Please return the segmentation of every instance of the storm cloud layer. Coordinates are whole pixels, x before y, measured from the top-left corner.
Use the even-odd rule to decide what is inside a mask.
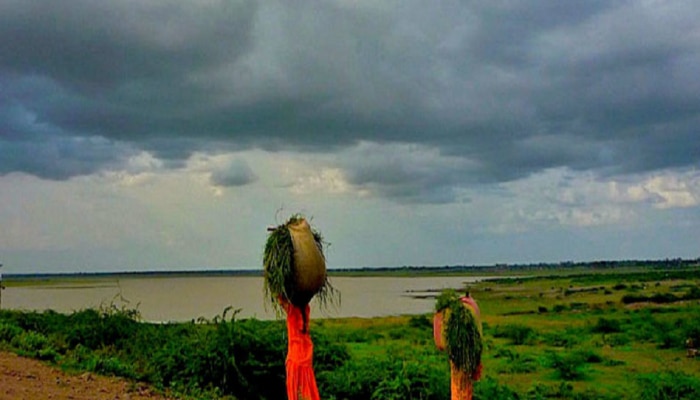
[[[385,197],[411,202],[445,203],[457,200],[460,189],[471,185],[510,182],[556,168],[587,172],[600,176],[624,176],[657,171],[693,169],[700,160],[700,9],[694,1],[479,2],[359,1],[256,2],[252,1],[51,1],[3,0],[0,9],[0,174],[22,172],[53,181],[125,168],[129,160],[146,150],[166,168],[181,168],[195,152],[214,154],[243,150],[286,151],[338,156],[326,162],[341,171],[348,183]],[[238,186],[257,181],[256,166],[237,160],[212,173],[213,185]]]

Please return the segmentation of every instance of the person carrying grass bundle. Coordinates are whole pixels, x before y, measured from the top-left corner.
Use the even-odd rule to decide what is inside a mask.
[[[309,333],[310,301],[316,295],[322,306],[335,301],[339,295],[328,282],[323,251],[323,240],[320,234],[312,229],[303,217],[295,214],[286,223],[273,228],[267,228],[271,232],[266,243],[264,253],[264,287],[267,298],[278,310],[282,310],[286,315],[288,342],[286,364],[286,383],[288,400],[320,400],[312,364],[313,352],[313,344]]]
[[[465,296],[459,297],[454,290],[446,290],[437,299],[433,325],[435,343],[439,350],[448,352],[451,376],[451,400],[471,400],[473,393],[473,383],[480,379],[483,367],[481,360],[481,355],[483,347],[482,339],[483,335],[479,307],[467,290]]]

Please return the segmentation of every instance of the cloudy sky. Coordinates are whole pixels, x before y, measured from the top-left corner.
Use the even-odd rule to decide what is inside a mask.
[[[368,1],[66,0],[0,0],[0,262],[5,272],[260,268],[267,226],[278,224],[297,211],[307,215],[331,244],[327,254],[329,267],[486,264],[631,259],[694,258],[700,255],[700,12],[697,1]]]

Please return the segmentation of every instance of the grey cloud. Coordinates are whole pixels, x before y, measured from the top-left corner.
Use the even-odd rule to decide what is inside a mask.
[[[362,142],[354,151],[342,154],[339,163],[344,170],[349,182],[359,188],[367,189],[374,193],[406,203],[416,202],[421,203],[442,203],[454,201],[459,188],[471,182],[470,173],[476,166],[461,158],[445,156],[434,150],[407,144],[381,146]]]
[[[63,137],[37,137],[37,141],[4,141],[0,139],[0,152],[3,158],[0,164],[0,175],[18,171],[28,173],[45,179],[58,180],[65,180],[75,176],[91,174],[107,168],[114,168],[126,161],[130,155],[134,155],[134,150],[127,146],[113,143],[106,139],[95,137],[86,138],[76,137],[71,138]]]
[[[0,5],[0,34],[4,39],[0,49],[0,61],[4,67],[22,73],[48,76],[57,81],[93,93],[121,87],[138,89],[140,82],[150,83],[163,80],[173,83],[200,69],[238,57],[248,48],[250,26],[255,10],[255,3],[242,1],[224,1],[207,4],[166,0],[143,2],[124,2],[104,3],[82,0],[75,0],[68,3],[60,3],[49,1],[8,1]]]
[[[223,167],[212,172],[210,179],[212,184],[216,186],[232,187],[233,186],[242,186],[256,181],[257,177],[245,161],[238,159],[233,160]]]
[[[355,185],[372,185],[376,192],[396,199],[448,199],[464,186],[518,179],[556,166],[605,174],[624,174],[696,165],[700,159],[696,137],[700,108],[697,68],[700,63],[700,11],[691,0],[668,3],[623,2],[445,2],[439,7],[408,1],[379,3],[309,2],[212,2],[204,6],[188,2],[162,1],[143,3],[74,1],[66,3],[11,1],[0,4],[0,36],[9,39],[0,42],[0,103],[35,116],[37,123],[9,130],[7,121],[0,121],[3,140],[23,138],[28,146],[40,146],[30,138],[50,132],[51,137],[101,137],[124,146],[145,149],[177,167],[195,150],[263,148],[272,151],[337,152],[364,142],[417,144],[470,166],[432,164],[423,169],[378,163],[347,168]],[[84,168],[68,168],[63,175],[92,172],[119,160],[119,148],[114,156],[75,161]],[[1,171],[19,170],[40,175],[42,166],[29,167],[17,157],[12,163],[0,159]]]

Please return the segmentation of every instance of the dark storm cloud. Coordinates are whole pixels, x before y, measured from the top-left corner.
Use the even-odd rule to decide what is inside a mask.
[[[56,176],[89,173],[124,159],[124,148],[143,148],[177,167],[193,150],[265,148],[329,153],[362,142],[415,144],[436,150],[433,156],[450,160],[423,161],[426,168],[409,168],[380,159],[366,166],[361,160],[342,164],[353,184],[376,187],[378,192],[394,198],[450,199],[457,188],[479,182],[497,182],[517,179],[553,167],[621,174],[697,165],[700,153],[696,130],[699,122],[700,10],[693,1],[655,2],[441,2],[439,7],[421,2],[290,2],[214,1],[97,2],[4,1],[0,5],[0,103],[3,107],[0,146],[14,155],[0,159],[0,173],[19,170],[45,177],[55,162],[70,166]],[[115,146],[111,156],[104,145],[87,141],[83,150],[96,156],[80,157],[80,152],[58,152],[43,163],[26,162],[26,154],[45,152],[56,144],[96,136]],[[33,123],[15,123],[30,115]],[[230,183],[247,182],[238,175]],[[227,176],[211,177],[226,184]]]

